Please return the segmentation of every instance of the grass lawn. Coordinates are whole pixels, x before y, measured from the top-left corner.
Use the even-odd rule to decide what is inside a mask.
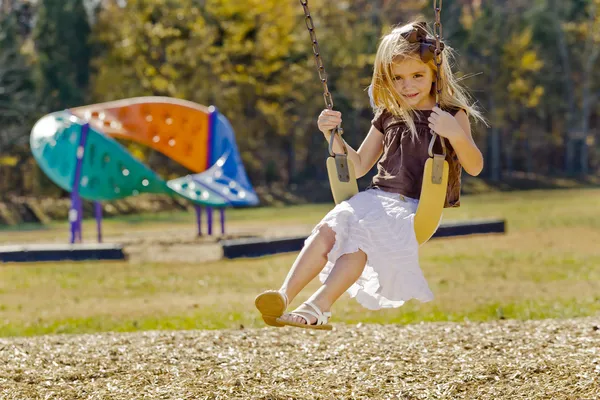
[[[445,221],[496,218],[507,219],[508,234],[433,240],[421,248],[421,265],[436,297],[434,301],[424,304],[413,301],[398,309],[373,312],[363,309],[345,294],[333,308],[333,323],[417,323],[421,321],[443,321],[558,318],[597,315],[600,311],[600,189],[575,189],[485,194],[463,197],[461,208],[445,212]],[[21,264],[0,264],[0,336],[19,336],[52,333],[70,333],[164,329],[214,329],[265,326],[253,306],[253,298],[263,290],[279,286],[294,259],[295,253],[264,258],[200,263],[151,263],[117,262]],[[309,205],[275,209],[235,210],[228,212],[228,229],[306,226],[307,232],[329,209],[331,205]],[[105,224],[105,235],[109,237],[126,231],[138,234],[175,229],[194,231],[193,215],[180,212],[110,219]],[[64,223],[41,228],[33,226],[0,231],[0,243],[67,240],[67,229]],[[292,307],[308,296],[319,285],[315,280],[299,297]],[[89,238],[95,227],[88,221],[84,234]]]

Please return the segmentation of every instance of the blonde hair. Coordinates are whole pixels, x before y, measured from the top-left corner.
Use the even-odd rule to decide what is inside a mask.
[[[371,84],[371,98],[374,111],[377,114],[387,109],[391,113],[404,121],[410,129],[413,139],[417,137],[417,133],[414,118],[415,114],[414,110],[394,88],[392,69],[394,63],[406,59],[416,59],[421,61],[420,54],[420,43],[410,43],[400,34],[420,21],[415,21],[404,26],[395,28],[389,33],[383,37],[377,51]],[[442,53],[443,61],[439,73],[433,59],[425,64],[431,68],[435,79],[436,74],[440,73],[442,89],[441,95],[439,100],[441,108],[456,108],[463,109],[470,116],[484,123],[486,123],[481,113],[470,100],[468,93],[459,83],[452,71],[452,67],[454,59],[454,52],[446,42]],[[432,84],[431,94],[435,97],[435,84]],[[432,32],[428,31],[428,36],[434,37]]]

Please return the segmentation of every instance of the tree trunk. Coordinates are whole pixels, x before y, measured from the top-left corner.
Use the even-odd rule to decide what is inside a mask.
[[[500,133],[498,128],[494,126],[491,129],[490,135],[490,139],[488,142],[490,158],[490,177],[491,181],[496,182],[500,181],[501,177],[501,157],[500,150],[501,146],[500,139]]]
[[[492,182],[499,182],[501,178],[501,142],[500,133],[498,125],[498,121],[496,109],[496,101],[494,93],[490,93],[489,100],[489,109],[491,112],[493,117],[492,122],[492,126],[490,132],[490,137],[488,141],[488,153],[490,156],[490,178]],[[493,77],[496,76],[495,69],[497,64],[492,58],[490,78],[488,82],[489,87],[493,87]]]
[[[532,177],[534,172],[533,167],[533,163],[534,155],[532,154],[531,147],[531,142],[528,135],[525,135],[524,141],[525,159],[525,167],[526,173],[528,177]]]
[[[574,171],[574,142],[572,138],[572,130],[574,126],[576,105],[574,84],[571,69],[570,58],[567,41],[562,26],[562,21],[559,15],[559,8],[556,3],[556,0],[549,0],[549,8],[553,11],[554,23],[557,35],[557,48],[563,69],[563,73],[567,104],[568,105],[567,114],[567,129],[564,135],[565,163],[565,172],[569,175],[573,175]]]
[[[584,177],[588,175],[589,173],[589,146],[588,141],[586,136],[582,142],[581,147],[582,145],[580,152],[580,167],[581,175]]]
[[[507,130],[505,127],[505,133],[504,135],[506,139],[505,153],[505,157],[506,171],[509,177],[513,175],[514,169],[514,143],[515,141],[513,135],[511,135],[511,132],[506,132]]]
[[[571,136],[569,128],[565,134],[565,168],[567,176],[572,176],[575,174],[574,165],[575,141]]]
[[[287,167],[288,171],[287,178],[287,185],[295,183],[296,179],[296,154],[295,147],[296,129],[295,127],[290,130],[290,135],[287,139],[286,143],[287,157],[288,164]]]
[[[597,10],[595,1],[592,1],[590,7],[590,15],[588,37],[586,41],[586,53],[588,56],[584,68],[582,96],[581,125],[581,132],[583,136],[582,141],[582,145],[580,153],[580,170],[582,175],[585,176],[589,173],[588,167],[589,161],[589,142],[587,138],[589,134],[589,124],[592,112],[592,109],[595,104],[596,99],[596,95],[591,93],[591,89],[593,76],[594,67],[600,54],[600,50],[597,43],[595,43],[595,39],[600,23],[596,19]]]

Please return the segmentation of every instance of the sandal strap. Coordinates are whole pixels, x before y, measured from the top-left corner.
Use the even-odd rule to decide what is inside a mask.
[[[306,316],[299,314],[301,313],[310,315],[316,318],[317,321],[312,325],[318,326],[323,325],[327,323],[332,314],[331,312],[322,312],[319,307],[318,307],[313,303],[308,301],[302,304],[308,306],[314,309],[314,311],[309,309],[299,310],[299,308],[290,314],[304,319],[307,325],[309,324],[309,320]]]
[[[289,301],[287,296],[285,292],[279,291],[279,292],[283,298],[285,302],[285,307],[286,309],[289,303]]]
[[[290,313],[290,315],[294,316],[299,317],[305,320],[306,325],[311,325],[306,315],[301,315],[303,314],[307,314],[312,316],[316,318],[317,319],[316,323],[312,325],[320,325],[319,322],[319,317],[317,314],[310,310],[298,310],[300,311],[295,311]]]
[[[323,316],[329,318],[333,315],[332,314],[331,312],[324,312],[312,302],[308,301],[303,304],[305,304],[311,307],[321,316]]]

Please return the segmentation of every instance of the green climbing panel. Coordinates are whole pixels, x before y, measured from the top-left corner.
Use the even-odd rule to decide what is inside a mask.
[[[80,126],[75,124],[71,121],[68,113],[59,112],[45,116],[36,123],[32,131],[30,139],[31,151],[39,166],[51,180],[63,189],[71,192],[76,162],[75,156],[80,136]]]
[[[135,158],[113,139],[103,135],[91,128],[88,132],[80,179],[80,196],[86,199],[99,201],[119,199],[142,193],[170,193],[165,181]],[[66,111],[62,111],[45,116],[37,123],[32,132],[31,139],[32,153],[42,169],[54,182],[67,191],[72,191],[76,165],[76,156],[84,122]]]

